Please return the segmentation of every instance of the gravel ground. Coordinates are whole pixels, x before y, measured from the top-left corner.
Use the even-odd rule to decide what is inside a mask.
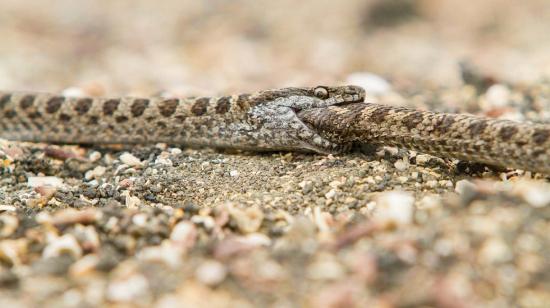
[[[311,307],[545,307],[550,300],[550,185],[548,176],[446,159],[395,148],[358,145],[348,154],[333,156],[292,153],[254,153],[191,149],[165,144],[109,147],[20,143],[0,139],[0,307],[185,306],[232,307],[238,306]],[[0,20],[0,88],[57,91],[94,95],[143,94],[164,90],[183,95],[247,90],[292,84],[339,83],[349,82],[364,86],[373,102],[447,112],[466,112],[498,118],[550,122],[550,67],[547,57],[550,41],[541,39],[548,28],[531,17],[550,8],[544,1],[534,1],[502,7],[491,0],[469,12],[460,1],[387,1],[392,5],[352,0],[345,6],[329,1],[310,1],[296,7],[284,0],[267,10],[258,2],[236,1],[231,4],[208,0],[210,7],[189,1],[167,1],[166,8],[154,8],[147,1],[84,1],[77,8],[69,0],[54,6],[37,1],[36,10],[29,10],[19,1],[6,1]],[[280,43],[300,45],[284,54]],[[310,16],[336,16],[315,24]],[[313,34],[299,29],[322,28]]]

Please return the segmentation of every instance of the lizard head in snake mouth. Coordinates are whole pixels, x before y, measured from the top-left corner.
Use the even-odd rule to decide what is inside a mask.
[[[263,91],[250,98],[251,109],[248,113],[248,120],[253,129],[256,140],[263,140],[263,143],[256,146],[270,148],[297,150],[301,149],[315,152],[328,153],[341,152],[347,145],[336,144],[323,138],[314,130],[302,122],[296,114],[301,111],[312,108],[323,108],[335,105],[364,102],[365,90],[356,86],[339,86],[335,87],[323,86],[311,87],[287,88]]]
[[[325,107],[338,104],[360,102],[364,101],[365,95],[365,90],[357,86],[350,85],[346,86],[327,86],[305,87],[292,87],[273,90],[269,90],[260,92],[255,96],[251,97],[251,106],[259,105],[277,101],[281,104],[297,109],[301,109],[299,105],[304,105],[305,108],[318,107]],[[302,104],[299,103],[301,99]]]

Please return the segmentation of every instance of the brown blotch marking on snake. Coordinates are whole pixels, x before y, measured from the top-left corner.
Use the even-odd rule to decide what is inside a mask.
[[[59,120],[63,122],[69,122],[71,120],[71,116],[70,116],[66,114],[63,113],[59,115]]]
[[[145,110],[148,106],[149,104],[149,100],[147,99],[135,99],[132,104],[131,108],[131,112],[134,117],[139,117],[143,114]]]
[[[116,99],[110,99],[106,101],[105,101],[103,105],[103,111],[104,115],[108,115],[109,116],[114,114],[120,103],[120,100]]]
[[[545,143],[550,136],[550,131],[545,129],[538,129],[537,131],[536,129],[532,136],[534,142],[538,145]]]
[[[191,111],[194,115],[199,116],[200,116],[206,113],[208,104],[209,102],[209,98],[204,97],[196,100],[196,101],[191,108]]]
[[[469,125],[468,128],[470,132],[474,137],[480,134],[484,131],[487,126],[487,125],[486,121],[482,120],[476,120]]]
[[[13,110],[9,110],[5,112],[4,115],[5,117],[9,119],[13,118],[18,114]]]
[[[163,129],[167,128],[166,122],[165,124],[163,121],[159,121],[155,124],[160,128]]]
[[[56,96],[51,98],[47,101],[46,108],[46,112],[51,114],[57,112],[60,108],[62,104],[65,100],[65,98],[61,96]]]
[[[162,116],[167,117],[171,116],[175,112],[179,102],[179,100],[174,98],[175,99],[168,99],[161,102],[160,102],[158,107],[159,111]]]
[[[0,108],[4,108],[5,105],[9,102],[10,102],[11,98],[12,95],[10,94],[7,94],[3,95],[0,99]]]
[[[40,112],[31,112],[33,113],[28,113],[27,116],[28,118],[33,119],[40,118],[42,116]]]
[[[93,100],[90,98],[80,98],[82,99],[78,99],[74,109],[80,115],[82,115],[88,112],[90,109],[93,103]]]
[[[93,125],[97,125],[99,122],[99,117],[97,116],[90,116],[88,120],[88,124]]]
[[[404,118],[403,119],[403,123],[408,129],[412,129],[416,128],[417,125],[423,121],[423,116],[421,113],[417,112],[412,112]]]
[[[34,102],[35,98],[35,96],[33,95],[25,95],[20,101],[20,108],[22,109],[26,109],[32,106]]]
[[[230,98],[229,96],[226,96],[219,98],[216,105],[215,110],[217,114],[223,114],[229,111],[230,107]]]
[[[29,124],[25,121],[22,121],[20,122],[22,126],[23,126],[25,130],[30,130],[31,128]]]
[[[116,122],[119,123],[123,123],[127,121],[128,121],[128,117],[124,116],[117,116],[115,119]]]
[[[155,117],[151,116],[149,116],[144,119],[148,122],[153,122],[151,121],[155,120]]]
[[[176,115],[175,118],[176,119],[181,122],[184,122],[186,118],[186,116],[182,115]]]
[[[503,126],[499,131],[499,135],[501,139],[501,140],[506,141],[510,140],[518,131],[517,127],[513,126]]]
[[[382,106],[377,108],[372,112],[370,113],[369,118],[371,120],[375,123],[378,124],[380,124],[385,121],[385,117],[387,116],[390,111],[390,108],[384,107]]]
[[[532,155],[535,157],[537,157],[545,153],[547,151],[543,150],[536,150],[532,152]]]
[[[444,115],[437,119],[435,130],[440,133],[444,134],[448,132],[451,128],[455,121],[454,117],[452,116],[450,116]]]

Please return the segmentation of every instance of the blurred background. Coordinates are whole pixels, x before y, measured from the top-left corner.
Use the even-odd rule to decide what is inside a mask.
[[[339,84],[348,82],[359,72],[374,73],[394,83],[452,87],[462,83],[460,65],[463,61],[482,74],[505,82],[530,83],[550,76],[550,0],[492,0],[474,1],[452,0],[301,0],[262,1],[258,0],[169,0],[159,1],[137,0],[78,0],[36,1],[0,0],[0,89],[54,91],[77,87],[92,95],[149,94],[164,90],[183,94],[247,91],[292,85]]]

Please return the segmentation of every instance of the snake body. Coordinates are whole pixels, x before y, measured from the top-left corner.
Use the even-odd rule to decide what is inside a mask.
[[[491,119],[462,114],[439,113],[367,103],[353,103],[323,108],[313,108],[299,112],[299,118],[323,137],[336,143],[360,142],[396,146],[442,157],[454,158],[504,167],[510,167],[550,174],[550,125]]]
[[[311,151],[321,153],[339,153],[348,148],[350,144],[356,142],[398,146],[440,156],[546,173],[550,173],[550,125],[517,122],[484,118],[461,114],[437,113],[365,103],[365,91],[357,86],[319,87],[287,88],[213,98],[206,97],[192,98],[110,98],[70,97],[52,94],[19,92],[0,92],[0,137],[13,140],[64,143],[98,144],[111,143],[164,143],[261,151]]]
[[[182,145],[240,149],[258,151],[275,150],[308,151],[327,153],[339,152],[343,149],[342,145],[333,143],[321,137],[297,118],[296,112],[307,108],[320,107],[349,102],[360,102],[364,100],[364,89],[355,86],[332,87],[317,87],[287,88],[231,96],[187,98],[135,98],[131,97],[115,98],[70,97],[43,93],[11,92],[0,92],[0,137],[13,140],[64,143],[95,144],[116,143],[155,143],[162,142]]]

